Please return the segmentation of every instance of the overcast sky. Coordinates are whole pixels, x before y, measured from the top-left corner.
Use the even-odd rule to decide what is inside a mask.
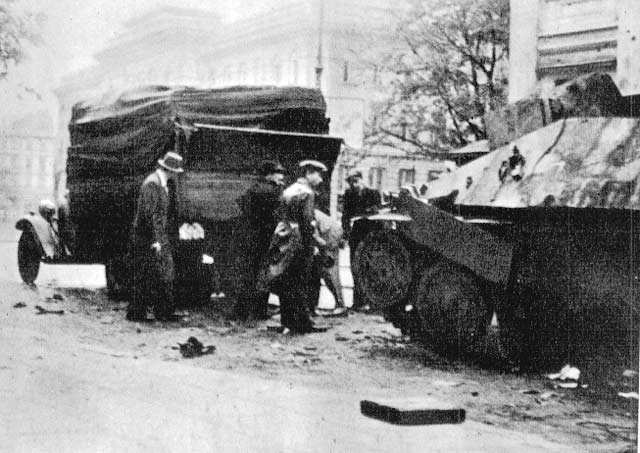
[[[43,34],[47,57],[51,59],[52,70],[56,76],[72,71],[88,64],[91,60],[91,56],[117,34],[124,22],[132,17],[137,16],[150,9],[164,5],[207,10],[215,12],[226,22],[272,7],[279,0],[19,0],[24,8],[45,14],[47,18]]]

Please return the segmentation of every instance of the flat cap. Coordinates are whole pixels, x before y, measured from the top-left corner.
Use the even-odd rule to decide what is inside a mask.
[[[300,168],[308,167],[312,167],[319,170],[319,171],[326,172],[329,170],[327,168],[323,163],[316,160],[304,160],[297,163]]]

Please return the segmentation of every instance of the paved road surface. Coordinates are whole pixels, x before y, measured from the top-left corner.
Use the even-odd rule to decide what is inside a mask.
[[[342,394],[190,366],[188,361],[175,362],[137,358],[129,351],[108,350],[97,345],[82,343],[72,336],[60,335],[57,324],[63,319],[53,316],[33,316],[32,311],[7,308],[8,301],[5,297],[0,308],[5,324],[0,334],[0,411],[0,450],[22,452],[196,451],[335,452],[391,452],[458,451],[463,452],[568,451],[572,449],[545,441],[537,436],[508,431],[470,421],[459,425],[416,427],[397,427],[361,416],[359,412],[359,396]]]
[[[101,266],[43,266],[38,291],[30,290],[19,283],[15,266],[15,242],[0,243],[0,315],[3,321],[0,340],[0,452],[76,452],[165,451],[364,452],[497,452],[576,451],[562,444],[550,442],[537,435],[507,430],[473,421],[457,425],[399,427],[363,417],[359,411],[359,400],[377,395],[337,391],[194,366],[187,360],[176,361],[137,357],[135,350],[106,348],[97,338],[84,338],[70,327],[75,322],[100,322],[74,314],[37,316],[32,306],[42,300],[51,284],[94,287],[104,285]],[[26,301],[30,307],[22,309],[12,308],[15,301]]]

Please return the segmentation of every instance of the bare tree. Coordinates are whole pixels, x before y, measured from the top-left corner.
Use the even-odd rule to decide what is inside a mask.
[[[24,49],[25,43],[30,42],[36,44],[40,43],[40,36],[38,32],[38,26],[43,20],[42,16],[24,12],[17,8],[17,4],[16,0],[0,0],[0,79],[5,78],[9,71],[11,66],[21,62],[25,56]]]
[[[367,126],[367,139],[369,143],[393,142],[405,144],[417,151],[426,154],[435,153],[487,138],[483,117],[486,110],[505,103],[508,41],[509,0],[413,0],[411,9],[398,28],[398,33],[403,45],[386,59],[388,71],[392,74],[387,87],[391,94],[387,100],[379,105]]]

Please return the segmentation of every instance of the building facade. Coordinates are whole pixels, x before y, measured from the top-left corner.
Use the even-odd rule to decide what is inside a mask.
[[[66,109],[78,100],[91,95],[147,84],[187,85],[205,88],[245,85],[300,86],[321,88],[327,102],[328,115],[331,119],[330,133],[344,138],[349,146],[361,148],[363,140],[363,124],[368,104],[376,94],[371,90],[376,73],[368,58],[392,45],[395,39],[395,11],[385,0],[289,0],[279,3],[277,8],[256,16],[230,23],[222,23],[215,14],[194,10],[165,7],[157,9],[126,23],[123,32],[105,49],[95,55],[96,65],[66,79],[58,91]]]
[[[363,148],[364,122],[370,102],[376,100],[376,67],[371,63],[376,55],[396,44],[395,23],[401,3],[393,7],[385,0],[289,0],[278,3],[278,7],[256,16],[225,24],[214,14],[196,10],[165,7],[159,8],[126,23],[123,32],[106,48],[95,55],[96,65],[65,79],[57,91],[61,104],[60,134],[65,135],[72,105],[79,100],[146,84],[185,85],[204,88],[214,88],[238,85],[260,85],[317,87],[321,89],[327,103],[327,116],[331,118],[329,134],[343,138],[347,146],[357,149]]]
[[[511,0],[509,92],[509,102],[515,102],[536,93],[545,96],[553,87],[574,77],[592,72],[606,72],[612,76],[623,96],[640,96],[640,3],[636,0]]]
[[[456,168],[455,162],[428,159],[422,156],[392,147],[379,145],[365,151],[346,148],[337,163],[335,174],[335,191],[340,194],[347,188],[346,178],[350,171],[357,170],[362,172],[364,181],[367,186],[384,193],[396,193],[403,187],[407,185],[415,185],[418,189],[424,185],[428,186],[433,181],[439,178],[441,174],[449,172]]]

